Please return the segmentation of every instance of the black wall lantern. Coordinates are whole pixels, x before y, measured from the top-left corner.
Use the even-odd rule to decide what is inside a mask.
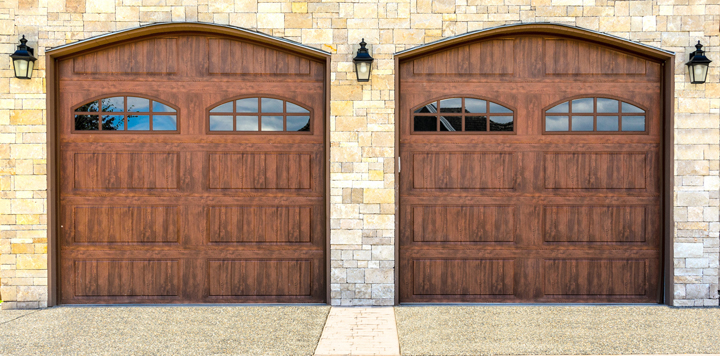
[[[37,59],[34,56],[34,49],[26,45],[27,41],[24,35],[20,41],[20,45],[16,48],[18,49],[10,56],[12,58],[14,67],[15,77],[21,79],[31,79],[32,74],[35,60]]]
[[[702,84],[706,82],[708,71],[709,65],[712,61],[705,56],[704,51],[700,48],[704,47],[700,44],[699,40],[696,46],[696,50],[690,54],[690,60],[685,64],[688,66],[689,70],[690,79],[692,84]]]
[[[356,56],[352,59],[355,65],[357,77],[358,82],[369,82],[372,68],[372,63],[374,59],[369,53],[367,47],[364,47],[368,44],[364,42],[364,37],[360,43],[360,47],[358,50]]]

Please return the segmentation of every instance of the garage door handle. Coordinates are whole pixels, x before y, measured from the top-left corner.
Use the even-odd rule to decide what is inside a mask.
[[[398,157],[398,173],[400,173],[401,169],[401,159],[402,158]]]

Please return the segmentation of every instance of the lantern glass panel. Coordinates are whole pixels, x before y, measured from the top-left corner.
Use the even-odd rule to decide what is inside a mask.
[[[14,59],[15,76],[20,78],[24,78],[27,77],[28,69],[28,65],[33,62],[31,62],[27,60],[21,59],[16,59],[15,61]]]
[[[707,74],[708,69],[708,65],[704,64],[696,64],[692,67],[692,71],[694,74],[694,78],[690,78],[694,81],[699,82],[705,82]]]
[[[356,65],[358,80],[368,80],[370,76],[370,63],[366,62],[358,62]]]

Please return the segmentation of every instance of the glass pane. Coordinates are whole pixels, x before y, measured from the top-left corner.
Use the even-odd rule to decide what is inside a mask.
[[[86,104],[78,108],[76,111],[81,112],[97,112],[98,110],[98,101],[94,101],[92,102],[86,103]]]
[[[645,116],[622,116],[622,131],[645,131]]]
[[[128,97],[127,99],[128,103],[128,107],[127,111],[132,112],[150,112],[149,106],[150,100],[144,98],[134,97]]]
[[[420,108],[415,110],[415,113],[437,113],[437,102],[433,102],[433,103],[428,104]]]
[[[513,116],[495,116],[490,118],[490,131],[513,131]],[[491,109],[492,112],[492,106]]]
[[[568,113],[569,111],[569,102],[564,102],[546,111],[549,113]]]
[[[177,119],[176,115],[153,115],[153,131],[172,131],[177,130]]]
[[[258,113],[258,98],[246,98],[244,99],[240,99],[236,101],[236,112],[243,113]]]
[[[490,102],[490,113],[511,113],[513,112],[509,109],[503,106]]]
[[[129,115],[127,118],[127,130],[150,130],[150,115]]]
[[[450,99],[440,100],[440,112],[445,113],[462,113],[462,98],[452,98]]]
[[[209,124],[210,131],[233,131],[233,116],[219,116],[211,115],[210,118],[210,126]]]
[[[645,111],[634,105],[623,102],[622,105],[622,112],[625,113],[645,113]]]
[[[572,116],[572,131],[593,131],[593,116]]]
[[[487,131],[487,116],[465,116],[465,131]]]
[[[618,101],[613,99],[599,98],[597,98],[597,112],[600,113],[617,113],[619,108]]]
[[[281,100],[269,98],[262,98],[261,101],[261,106],[262,112],[267,113],[282,113],[283,111],[283,101]]]
[[[309,131],[310,129],[309,116],[287,116],[287,131]]]
[[[102,99],[102,112],[124,112],[124,97],[114,97]]]
[[[152,108],[153,112],[176,112],[176,110],[169,106],[161,103],[159,102],[153,101]]]
[[[440,131],[462,131],[462,116],[440,116]],[[442,103],[441,105],[441,111],[442,109]]]
[[[309,113],[309,111],[295,104],[288,102],[286,102],[286,112],[291,113]]]
[[[594,111],[593,102],[593,98],[584,98],[580,99],[572,100],[572,112],[575,113],[593,113]]]
[[[485,100],[474,99],[470,98],[466,98],[465,101],[465,112],[468,113],[486,113],[487,109],[487,104]]]
[[[261,127],[261,131],[283,131],[283,116],[262,116]]]
[[[619,125],[618,116],[597,116],[597,131],[619,131]]]
[[[75,130],[99,130],[99,115],[75,115]]]
[[[414,116],[414,131],[437,131],[437,118],[434,116]]]
[[[236,116],[236,131],[259,131],[258,120],[258,116]]]
[[[546,126],[545,131],[569,131],[569,120],[568,116],[546,116]]]
[[[215,112],[226,113],[232,113],[233,111],[233,102],[229,102],[222,104],[210,110],[211,113],[217,113]]]
[[[124,115],[103,115],[102,118],[102,130],[124,130]]]

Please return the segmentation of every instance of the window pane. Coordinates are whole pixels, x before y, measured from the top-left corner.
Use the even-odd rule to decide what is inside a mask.
[[[76,111],[81,112],[97,112],[98,110],[98,101],[94,101],[92,102],[86,103],[86,104],[78,108]]]
[[[176,110],[169,106],[161,103],[159,102],[153,101],[152,108],[153,112],[176,112]]]
[[[99,130],[99,115],[75,115],[75,130]]]
[[[211,113],[218,113],[216,112],[223,113],[232,113],[233,111],[233,102],[229,102],[220,105],[210,110]]]
[[[261,127],[261,131],[283,131],[283,116],[262,116]]]
[[[259,131],[258,122],[258,116],[236,116],[236,131]]]
[[[102,115],[102,130],[124,130],[124,116],[120,115]]]
[[[619,127],[618,116],[597,116],[597,131],[618,131]]]
[[[240,99],[236,101],[236,112],[243,113],[258,113],[258,98],[246,98],[244,99]]]
[[[150,130],[150,119],[149,115],[129,115],[127,118],[127,130]]]
[[[572,112],[575,113],[593,113],[594,111],[593,102],[593,98],[584,98],[580,99],[572,100]]]
[[[414,116],[414,131],[437,131],[437,118],[434,116]]]
[[[465,131],[487,131],[487,116],[465,116]]]
[[[287,116],[287,131],[310,131],[310,126],[309,121],[310,117],[308,116]]]
[[[572,131],[593,131],[593,116],[572,116]]]
[[[295,104],[288,102],[286,102],[286,111],[289,113],[309,113],[309,111]]]
[[[622,116],[622,131],[645,131],[645,116]]]
[[[433,103],[428,104],[420,108],[415,110],[415,113],[437,113],[437,102],[433,102]]]
[[[597,101],[597,112],[600,113],[617,113],[619,105],[617,100],[611,99],[602,98],[598,98]]]
[[[281,100],[269,98],[262,98],[261,101],[261,108],[262,112],[267,113],[282,113],[283,111],[283,101]]]
[[[487,104],[485,100],[474,99],[470,98],[466,98],[465,101],[465,112],[468,113],[486,113],[487,109]]]
[[[144,98],[134,97],[128,97],[127,99],[128,103],[128,107],[127,111],[132,112],[149,112],[149,107],[150,100]]]
[[[153,115],[153,131],[172,131],[177,130],[177,119],[176,115]]]
[[[569,131],[569,120],[568,116],[546,116],[546,126],[545,131]]]
[[[124,112],[124,97],[114,97],[102,99],[102,112]]]
[[[209,124],[210,131],[233,131],[233,116],[219,116],[211,115],[210,118],[210,126]]]
[[[546,111],[549,113],[568,113],[569,111],[569,102],[564,102]]]
[[[441,100],[440,103],[440,112],[445,113],[461,113],[462,109],[462,99],[460,98],[452,98],[450,99]]]
[[[462,116],[440,116],[440,131],[462,131]],[[442,109],[442,103],[441,105],[441,111]]]
[[[513,116],[495,116],[490,118],[490,131],[513,131]],[[491,110],[492,112],[492,107]]]
[[[490,102],[490,113],[511,113],[513,112],[509,109],[503,106]]]
[[[622,112],[625,113],[644,113],[645,111],[634,105],[623,102],[622,105]]]

